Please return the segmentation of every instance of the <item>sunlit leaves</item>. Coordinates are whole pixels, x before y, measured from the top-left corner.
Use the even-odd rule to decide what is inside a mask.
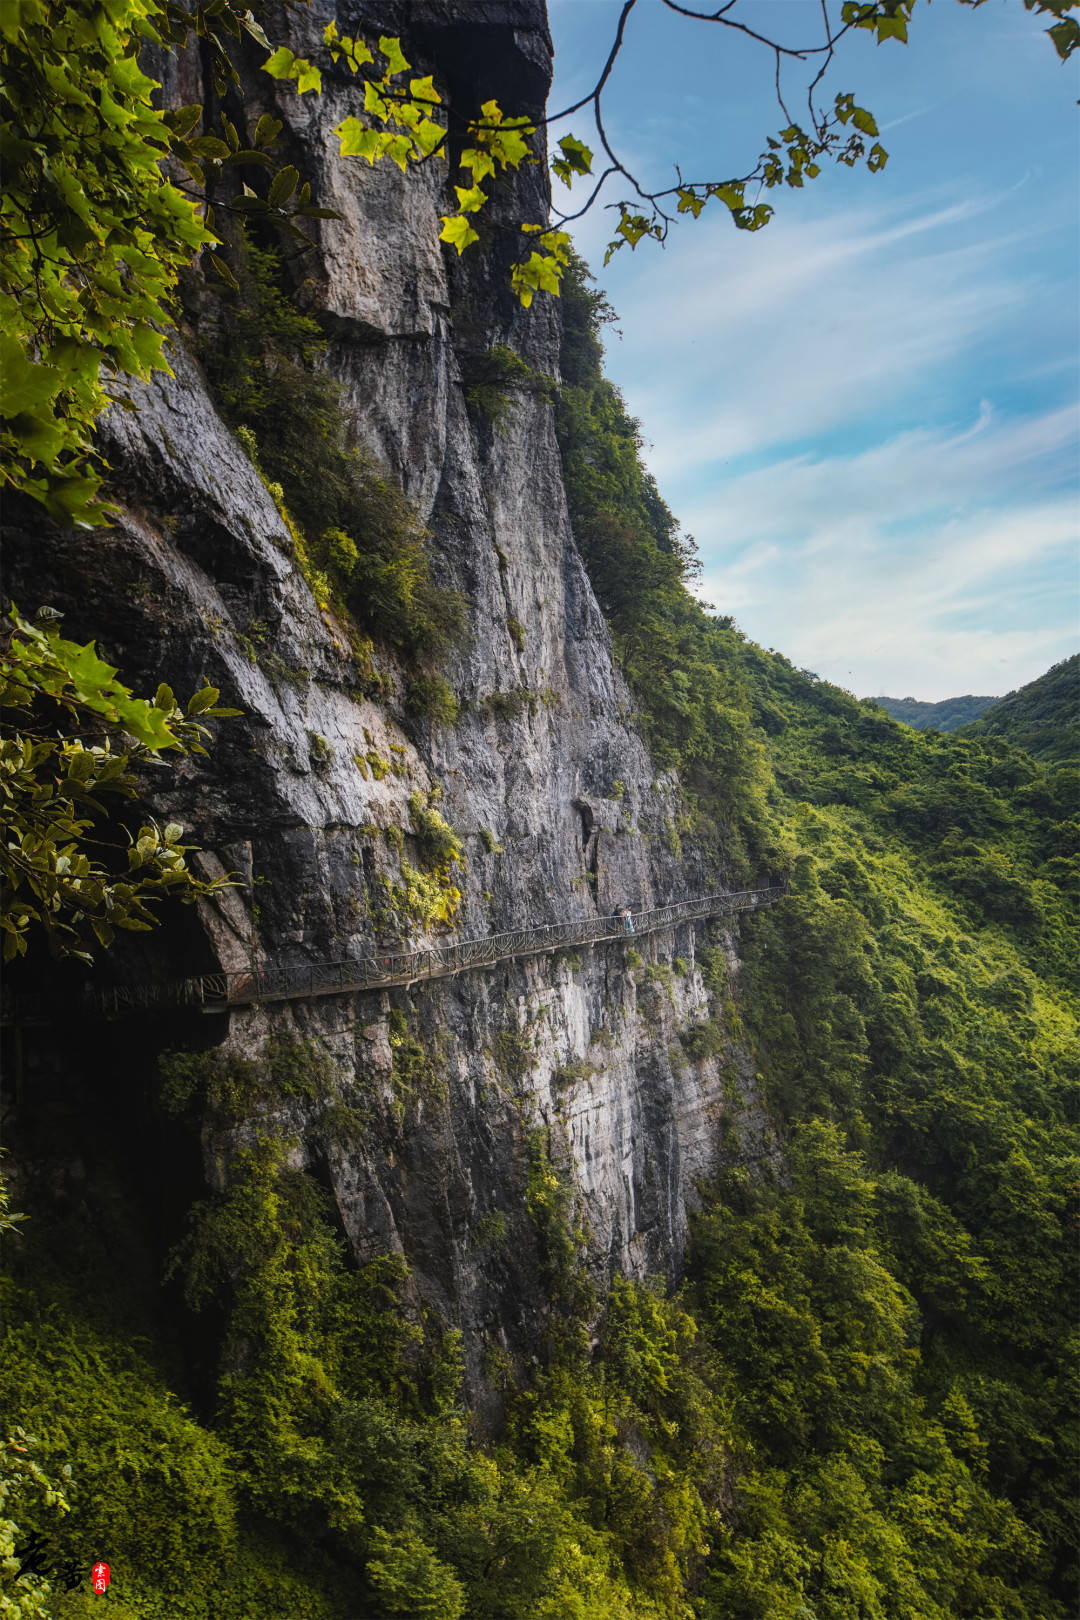
[[[871,0],[870,4],[861,0],[846,0],[841,9],[841,20],[845,26],[873,32],[879,44],[889,39],[896,39],[903,43],[907,43],[907,24],[914,7],[914,0]]]
[[[387,62],[386,79],[407,72],[410,65],[405,58],[398,38],[380,35],[379,48]]]
[[[563,269],[570,263],[571,239],[568,232],[545,229],[539,225],[524,224],[521,228],[524,234],[535,234],[539,250],[533,248],[527,259],[514,265],[512,272],[512,285],[522,305],[529,308],[536,291],[545,291],[559,297]]]
[[[263,70],[277,80],[296,80],[298,95],[308,90],[322,91],[321,71],[309,61],[295,56],[293,52],[283,45],[277,49],[263,65]]]
[[[442,228],[439,234],[440,238],[456,248],[460,255],[468,245],[479,240],[478,233],[474,230],[464,215],[445,217],[442,221]]]
[[[405,173],[410,163],[425,162],[439,150],[447,137],[445,127],[430,115],[442,101],[431,76],[411,78],[407,88],[396,81],[410,69],[397,39],[381,37],[378,48],[388,64],[378,77],[364,76],[364,119],[350,115],[336,128],[342,156],[362,156],[372,165],[387,157]],[[378,73],[373,52],[361,41],[339,35],[333,22],[324,31],[324,40],[335,63],[346,63],[353,74],[370,65]]]
[[[139,39],[163,12],[155,0],[121,0],[109,9],[107,26],[91,0],[29,0],[4,10],[3,57],[5,86],[0,118],[5,177],[0,233],[0,325],[6,386],[0,421],[0,477],[6,485],[38,498],[62,521],[90,524],[101,520],[101,463],[91,444],[91,429],[113,392],[111,373],[144,376],[163,363],[157,328],[168,323],[165,302],[178,270],[210,236],[193,203],[162,178],[157,166],[174,141],[182,142],[196,126],[197,108],[162,114],[150,102],[157,85],[138,70],[135,55]]]
[[[659,240],[663,240],[663,226],[659,219],[652,218],[640,212],[631,212],[624,203],[620,208],[620,216],[615,236],[609,243],[606,249],[604,263],[607,264],[616,250],[627,244],[633,249],[643,237],[649,237]]]
[[[691,213],[696,220],[706,205],[707,198],[692,188],[680,187],[678,191],[678,202],[677,207],[679,213]]]

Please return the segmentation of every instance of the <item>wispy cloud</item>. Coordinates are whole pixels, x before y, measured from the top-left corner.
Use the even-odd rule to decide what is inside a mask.
[[[1011,392],[1035,354],[1047,355],[1046,331],[1058,299],[1039,271],[1017,272],[993,196],[937,196],[877,209],[774,225],[733,252],[718,236],[683,237],[664,262],[638,274],[619,300],[627,347],[612,350],[613,366],[651,444],[648,459],[674,509],[697,539],[705,564],[705,598],[737,616],[749,633],[846,686],[945,697],[958,690],[1002,691],[1033,677],[1071,647],[1072,613],[1069,559],[1078,537],[1077,508],[1068,491],[1077,469],[1078,412],[1059,403],[1067,378],[1046,362],[1045,391],[1059,396],[1049,407]]]
[[[940,699],[963,691],[1002,692],[1031,679],[1076,647],[1075,571],[1080,519],[1073,496],[1019,499],[996,510],[990,468],[1005,483],[1008,469],[1045,428],[1048,447],[1060,435],[1061,423],[1052,421],[985,428],[963,446],[970,453],[978,446],[987,477],[987,504],[973,509],[952,507],[941,496],[950,479],[964,481],[952,464],[947,440],[898,441],[842,463],[791,464],[781,482],[787,503],[787,522],[771,507],[765,525],[754,521],[756,473],[736,482],[720,520],[738,525],[744,541],[730,560],[706,569],[702,595],[736,617],[750,635],[780,647],[801,664],[853,690]],[[825,495],[830,481],[845,494],[843,520],[833,521]]]
[[[660,479],[786,444],[809,442],[843,425],[895,410],[902,399],[998,330],[1022,319],[1030,290],[996,269],[1007,244],[988,232],[969,242],[966,228],[991,208],[985,200],[967,199],[894,217],[848,213],[803,224],[775,223],[758,236],[738,241],[738,253],[716,225],[700,239],[683,238],[664,260],[636,278],[631,298],[620,299],[624,329],[634,333],[635,366],[625,391],[654,443],[653,468]]]
[[[829,171],[802,192],[773,194],[778,216],[761,234],[735,233],[719,204],[673,232],[666,253],[646,244],[600,269],[612,217],[583,220],[577,242],[619,310],[624,340],[610,345],[607,367],[642,424],[650,464],[671,507],[700,542],[708,597],[758,639],[858,691],[890,690],[936,698],[967,690],[1005,691],[1075,648],[1077,415],[1069,408],[1077,393],[1075,129],[1043,25],[1017,5],[974,20],[966,7],[930,7],[906,49],[847,53],[839,89],[858,88],[890,134],[891,164],[884,179]],[[770,115],[750,63],[730,47],[710,56],[703,28],[678,77],[664,88],[662,7],[640,8],[612,89],[608,121],[652,176],[661,157],[685,153],[721,174]],[[573,66],[611,6],[557,1]],[[642,126],[644,116],[685,126],[662,140]]]

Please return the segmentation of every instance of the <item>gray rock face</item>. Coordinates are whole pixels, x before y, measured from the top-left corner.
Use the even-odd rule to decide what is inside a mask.
[[[498,254],[447,255],[436,242],[447,165],[409,174],[337,157],[333,129],[356,100],[347,76],[304,99],[253,72],[247,109],[285,116],[298,162],[315,177],[318,199],[344,216],[323,226],[314,281],[353,435],[404,487],[429,530],[437,577],[469,600],[469,639],[443,670],[463,708],[454,728],[410,720],[402,702],[404,672],[383,654],[381,699],[358,696],[346,629],[321,612],[292,560],[289,529],[243,448],[220,421],[196,363],[178,347],[174,373],[135,391],[137,410],[108,420],[105,447],[128,505],[107,535],[42,534],[32,513],[9,539],[10,589],[22,606],[48,600],[67,611],[67,633],[97,638],[136,690],[166,677],[181,693],[209,679],[244,716],[219,725],[210,762],[189,761],[147,785],[154,807],[186,823],[210,870],[239,872],[246,884],[203,911],[201,941],[181,970],[326,961],[397,942],[381,909],[390,885],[424,864],[411,828],[410,795],[442,788],[441,810],[465,846],[457,933],[464,936],[676,899],[719,881],[669,836],[681,802],[676,780],[654,772],[568,523],[551,403],[540,391],[518,389],[498,432],[469,416],[461,380],[466,351],[503,341],[546,376],[557,377],[557,309],[546,299],[524,313],[510,296]],[[527,1145],[546,1125],[550,1152],[576,1178],[596,1264],[638,1275],[678,1270],[696,1178],[709,1170],[725,1089],[717,1060],[690,1062],[677,1037],[709,1011],[691,925],[674,933],[500,965],[423,987],[236,1011],[221,1034],[232,1049],[259,1056],[269,1041],[310,1040],[330,1058],[335,1080],[315,1102],[267,1103],[266,1117],[294,1137],[296,1162],[316,1166],[332,1187],[344,1229],[359,1255],[395,1248],[409,1255],[418,1293],[465,1327],[474,1373],[485,1343],[527,1346],[536,1309],[536,1242],[525,1204]],[[401,35],[419,71],[433,70],[445,94],[539,107],[551,54],[540,0],[415,4],[354,4],[350,21]],[[546,182],[541,164],[507,182],[498,205],[512,217],[544,218]],[[131,973],[163,970],[170,924],[126,964]],[[206,1174],[220,1179],[237,1138],[206,1138]],[[300,51],[326,21],[318,3],[294,21]]]

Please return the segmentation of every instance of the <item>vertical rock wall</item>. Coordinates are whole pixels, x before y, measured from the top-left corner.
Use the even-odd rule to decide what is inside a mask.
[[[335,157],[334,126],[354,107],[354,83],[328,74],[324,95],[301,98],[254,70],[247,86],[247,118],[268,110],[285,119],[291,153],[341,220],[324,224],[310,278],[347,404],[350,435],[402,484],[427,525],[438,579],[469,600],[469,638],[443,670],[463,708],[453,728],[410,719],[403,701],[405,673],[383,654],[380,700],[359,696],[345,628],[321,613],[291,559],[288,528],[242,447],[220,421],[195,361],[178,348],[172,378],[159,377],[106,426],[107,450],[127,507],[108,534],[43,533],[36,514],[16,515],[8,543],[10,590],[24,607],[47,601],[65,610],[67,633],[95,637],[136,688],[167,678],[181,692],[209,679],[244,715],[220,726],[210,762],[189,761],[148,786],[157,809],[183,820],[206,851],[207,869],[240,872],[248,883],[202,911],[199,939],[184,933],[183,970],[326,961],[389,944],[376,912],[382,883],[419,858],[411,831],[409,795],[442,788],[441,809],[466,849],[458,933],[467,936],[682,897],[723,879],[693,854],[674,858],[678,783],[655,775],[569,527],[550,398],[539,386],[514,387],[498,429],[467,409],[463,380],[477,352],[504,342],[542,376],[558,378],[558,308],[543,298],[527,313],[510,297],[501,250],[449,256],[436,241],[448,172],[443,162],[409,174]],[[409,1255],[419,1295],[465,1326],[474,1365],[485,1343],[525,1344],[538,1303],[534,1236],[524,1203],[528,1140],[539,1127],[577,1179],[596,1262],[636,1274],[677,1270],[695,1177],[708,1171],[724,1089],[717,1061],[689,1062],[677,1036],[708,1012],[691,926],[675,934],[512,963],[424,987],[237,1011],[215,1031],[229,1049],[258,1057],[270,1042],[308,1040],[329,1057],[332,1076],[314,1101],[267,1101],[266,1112],[295,1139],[294,1161],[316,1167],[332,1187],[344,1229],[359,1255],[395,1247]],[[539,111],[546,91],[551,50],[540,0],[343,6],[339,26],[402,34],[408,57],[462,107],[496,93],[507,108]],[[535,164],[501,186],[497,207],[507,218],[544,218],[546,165]],[[173,923],[105,971],[175,972],[178,934]],[[204,1138],[205,1174],[219,1182],[241,1132]],[[291,22],[296,50],[309,50],[333,10],[320,3]],[[179,98],[201,99],[195,62],[168,65]],[[147,1084],[156,1032],[147,1029]]]

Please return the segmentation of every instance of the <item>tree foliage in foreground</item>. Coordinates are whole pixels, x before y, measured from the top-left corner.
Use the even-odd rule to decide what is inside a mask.
[[[244,0],[201,0],[190,13],[175,0],[21,0],[0,13],[0,145],[6,174],[0,213],[0,472],[6,485],[38,500],[60,521],[89,525],[109,520],[109,507],[100,499],[104,466],[92,440],[95,423],[111,402],[124,399],[125,380],[168,368],[161,348],[172,323],[177,274],[201,248],[225,279],[235,284],[207,198],[212,192],[221,213],[266,219],[305,242],[298,220],[337,217],[311,201],[311,182],[269,156],[282,125],[267,113],[243,137],[223,111],[218,126],[195,133],[205,114],[199,105],[161,111],[152,100],[161,86],[138,68],[139,53],[148,42],[176,49],[194,34],[209,60],[219,97],[241,83],[232,59],[243,34],[270,48],[260,22]],[[342,39],[332,23],[323,34],[328,55],[364,78],[364,112],[339,126],[342,155],[396,161],[401,168],[433,158],[447,142],[448,126],[435,120],[441,100],[431,78],[413,78],[397,38],[380,37],[378,58],[362,40]],[[505,118],[495,101],[487,102],[480,120],[466,121],[457,212],[442,233],[460,251],[478,236],[467,221],[487,202],[484,179],[533,159],[528,121]],[[552,271],[565,257],[565,236],[527,225],[528,253],[513,271],[514,285],[526,305],[541,284],[558,291]],[[298,94],[322,88],[319,69],[280,46],[262,64],[271,77],[295,83]],[[177,179],[162,176],[167,158]]]
[[[136,697],[117,678],[117,669],[100,659],[92,642],[81,646],[60,636],[56,615],[26,621],[13,608],[0,659],[0,826],[0,918],[5,962],[25,953],[34,930],[42,930],[52,954],[91,960],[94,944],[109,946],[117,929],[146,931],[154,924],[153,903],[171,894],[189,903],[222,885],[199,880],[187,864],[182,825],[148,820],[128,834],[102,800],[135,798],[138,771],[154,764],[166,753],[204,754],[207,729],[199,717],[226,717],[238,711],[219,707],[216,688],[202,688],[182,710],[169,687],[162,683],[151,702]]]
[[[0,205],[0,480],[41,502],[58,520],[91,526],[109,519],[93,428],[108,404],[125,398],[126,380],[167,368],[162,346],[173,325],[173,295],[178,273],[201,250],[226,280],[235,283],[214,214],[265,219],[303,243],[303,220],[337,217],[312,199],[312,180],[271,157],[282,124],[267,112],[250,127],[218,107],[209,121],[198,104],[164,111],[153,104],[159,85],[139,68],[139,53],[148,43],[175,49],[197,38],[219,100],[240,89],[237,48],[245,37],[268,50],[262,70],[301,94],[321,91],[323,67],[269,41],[261,24],[267,0],[197,0],[191,10],[177,0],[21,0],[0,9],[0,150],[6,178]],[[595,115],[605,167],[595,176],[591,149],[571,132],[557,141],[551,170],[565,186],[586,178],[592,187],[581,209],[513,226],[512,286],[526,307],[539,290],[558,295],[571,243],[562,225],[593,208],[611,178],[631,189],[616,205],[619,222],[607,251],[666,235],[673,220],[720,202],[739,229],[759,230],[774,212],[759,194],[814,179],[825,161],[880,170],[887,160],[873,115],[845,91],[823,107],[814,98],[844,36],[868,32],[878,41],[905,41],[915,0],[846,0],[835,26],[823,7],[824,36],[812,45],[791,46],[744,23],[734,3],[707,14],[663,0],[672,12],[751,37],[777,60],[777,102],[784,125],[746,173],[686,182],[677,167],[675,183],[652,193],[642,187],[606,136],[601,102],[637,0],[625,0],[607,60],[590,94],[541,120],[507,113],[490,97],[474,117],[445,106],[431,74],[415,75],[397,37],[343,37],[332,20],[322,32],[326,67],[363,85],[363,108],[337,126],[341,156],[396,162],[403,172],[454,153],[453,203],[442,217],[440,238],[460,253],[482,238],[478,228],[498,176],[539,161],[540,131],[588,107]],[[1080,40],[1073,0],[1024,0],[1027,8],[1055,16],[1050,38],[1064,60]],[[793,116],[781,87],[781,64],[807,72],[806,107]]]

